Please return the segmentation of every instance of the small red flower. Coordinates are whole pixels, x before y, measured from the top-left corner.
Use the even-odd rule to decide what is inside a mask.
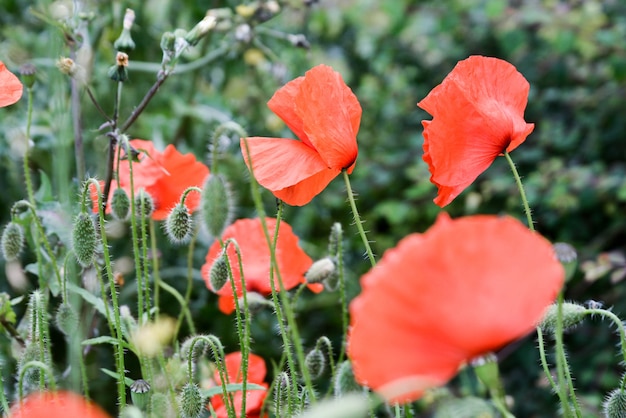
[[[133,162],[133,182],[135,193],[142,188],[153,197],[155,208],[151,218],[158,221],[166,219],[170,211],[180,200],[182,194],[188,187],[196,186],[201,188],[209,173],[209,168],[197,160],[193,154],[180,154],[172,144],[167,146],[163,152],[158,151],[150,141],[135,139],[130,141],[130,145],[136,149],[144,152],[139,154],[140,162]],[[130,165],[128,160],[121,160],[119,170],[119,184],[130,196]],[[186,205],[192,213],[200,205],[200,193],[192,192],[187,197],[185,201]],[[110,198],[117,187],[115,179],[111,185]],[[94,199],[94,211],[97,211],[96,199]],[[108,214],[111,207],[107,207]]]
[[[270,251],[259,218],[238,220],[226,228],[222,236],[222,242],[232,237],[240,247],[247,292],[257,292],[264,295],[271,295],[270,272]],[[276,257],[284,288],[289,289],[305,282],[304,274],[312,264],[312,260],[301,248],[298,243],[299,239],[293,232],[291,227],[285,222],[281,221],[278,233],[278,238],[276,248]],[[235,300],[230,282],[228,282],[216,292],[219,296],[219,309],[226,314],[232,313],[235,308]],[[206,262],[202,268],[202,274],[208,288],[212,290],[209,277],[211,266],[222,250],[219,242],[215,241],[210,248],[206,257]],[[241,283],[241,275],[234,245],[229,245],[227,253],[237,290],[237,298],[242,296]],[[267,227],[272,237],[276,226],[276,219],[266,218]],[[324,288],[322,284],[308,285],[311,290],[318,292]],[[275,289],[280,290],[278,279],[274,274]]]
[[[529,230],[513,218],[482,215],[451,220],[444,214],[425,234],[412,234],[403,239],[396,247],[386,252],[376,267],[361,278],[362,293],[350,303],[351,329],[348,342],[348,351],[357,381],[375,390],[391,402],[405,402],[419,398],[425,389],[444,384],[456,374],[460,366],[480,355],[498,349],[504,345],[525,335],[535,327],[547,306],[554,300],[564,281],[564,271],[548,241]]]
[[[15,103],[21,98],[23,90],[23,85],[16,76],[7,69],[4,63],[0,61],[0,107],[8,106]]]
[[[260,356],[250,353],[248,357],[248,374],[247,381],[268,388],[268,386],[264,381],[267,372],[265,362]],[[268,391],[257,390],[247,390],[245,418],[260,418],[261,409]],[[224,360],[228,377],[229,383],[239,383],[243,382],[241,371],[242,354],[240,351],[226,355]],[[227,418],[228,416],[226,407],[222,395],[216,395],[211,397],[210,402],[215,411],[218,418]],[[243,397],[243,391],[238,391],[233,393],[234,404],[237,417],[243,418],[241,408]],[[213,378],[217,385],[221,385],[221,381],[218,370],[216,370]]]
[[[356,139],[361,117],[361,107],[356,97],[342,79],[341,75],[327,65],[318,65],[310,70],[302,77],[296,78],[279,89],[269,101],[268,106],[275,114],[281,118],[300,140],[254,137],[241,140],[241,147],[245,162],[250,167],[245,141],[247,141],[254,174],[258,182],[271,191],[278,198],[291,205],[300,206],[307,204],[318,194],[345,168],[350,174],[354,169],[358,151]]]
[[[60,391],[56,392],[35,393],[30,395],[22,402],[17,404],[12,408],[10,416],[13,418],[72,418],[76,417],[87,418],[109,418],[111,417],[96,405],[87,401],[79,395],[69,392]]]
[[[490,166],[495,159],[505,151],[510,152],[519,146],[533,130],[534,124],[525,123],[523,116],[527,101],[530,83],[509,63],[500,59],[480,56],[472,56],[467,59],[459,62],[449,75],[417,105],[434,116],[432,121],[422,121],[424,129],[424,161],[428,164],[431,175],[431,180],[438,188],[438,195],[433,201],[441,207],[446,206]]]

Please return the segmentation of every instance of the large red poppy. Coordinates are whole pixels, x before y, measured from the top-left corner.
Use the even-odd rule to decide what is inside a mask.
[[[209,168],[197,160],[193,154],[182,154],[171,144],[167,146],[163,152],[158,151],[150,141],[135,139],[130,141],[131,146],[143,152],[139,154],[140,162],[133,162],[133,185],[136,192],[143,188],[154,200],[155,209],[151,217],[155,220],[162,220],[166,219],[170,211],[180,200],[182,194],[188,187],[195,186],[201,188],[206,178],[209,174]],[[119,185],[130,194],[130,165],[127,159],[120,161],[119,174]],[[200,194],[193,192],[186,197],[185,204],[192,213],[200,204]],[[110,197],[117,186],[116,182],[112,181]],[[94,198],[94,210],[98,209]],[[107,213],[111,210],[107,207]]]
[[[431,180],[438,188],[438,194],[434,201],[440,207],[446,206],[490,166],[497,156],[505,151],[509,152],[519,146],[533,130],[534,124],[527,124],[523,117],[528,98],[529,84],[523,76],[509,63],[500,59],[480,56],[472,56],[467,59],[459,62],[449,75],[421,101],[417,105],[434,116],[432,121],[422,121],[424,129],[424,161],[428,164],[431,175]]]
[[[245,415],[241,415],[241,406],[243,398],[243,391],[238,391],[233,393],[233,400],[237,417],[256,418],[260,418],[261,409],[268,391],[258,390],[247,390]],[[267,388],[268,386],[264,381],[267,372],[265,362],[260,356],[250,353],[248,357],[248,372],[247,381]],[[226,355],[224,360],[228,377],[229,383],[239,383],[243,382],[241,371],[242,354],[240,351]],[[226,407],[222,395],[216,395],[211,397],[210,402],[218,418],[227,418],[228,416]],[[221,380],[218,371],[215,371],[213,378],[217,386],[221,384]]]
[[[247,292],[257,292],[264,295],[271,295],[270,270],[270,251],[259,218],[238,220],[226,228],[221,238],[225,241],[230,238],[234,239],[240,247]],[[305,282],[304,274],[312,264],[312,260],[302,249],[298,244],[299,239],[293,232],[291,226],[282,220],[279,228],[276,249],[277,262],[284,288],[289,289]],[[228,281],[222,288],[216,291],[219,296],[219,309],[227,314],[233,313],[235,300],[230,283]],[[206,262],[202,268],[202,275],[209,289],[213,290],[210,283],[210,274],[211,266],[221,252],[221,244],[216,240],[210,248],[206,257]],[[237,291],[237,298],[242,296],[241,277],[238,260],[234,245],[229,245],[227,252]],[[266,217],[266,223],[272,237],[276,226],[276,219]],[[323,289],[323,285],[315,284],[308,287],[317,293]],[[280,290],[278,279],[274,274],[275,289]]]
[[[4,63],[0,61],[0,107],[8,106],[15,103],[21,98],[23,90],[23,85],[16,76],[7,69]]]
[[[296,78],[278,90],[268,103],[268,107],[281,118],[300,140],[256,137],[247,138],[254,174],[258,182],[271,191],[278,198],[291,205],[300,206],[307,204],[318,194],[345,168],[350,174],[354,168],[358,152],[356,137],[359,127],[361,115],[361,107],[356,97],[337,72],[327,65],[318,65],[310,70],[302,77]],[[241,139],[241,147],[245,162],[250,167],[244,139]]]
[[[375,390],[390,401],[403,402],[419,398],[425,389],[444,384],[456,374],[460,366],[479,355],[489,352],[525,335],[535,327],[545,309],[556,297],[564,281],[564,271],[549,242],[513,218],[482,215],[451,220],[444,214],[426,233],[408,235],[394,248],[386,252],[378,265],[361,278],[362,292],[350,305],[351,321],[348,350],[358,382]]]
[[[79,395],[69,392],[62,391],[56,392],[35,393],[30,395],[22,402],[15,405],[11,410],[11,418],[68,418],[72,417],[91,418],[111,418],[101,408],[94,404],[87,401]]]

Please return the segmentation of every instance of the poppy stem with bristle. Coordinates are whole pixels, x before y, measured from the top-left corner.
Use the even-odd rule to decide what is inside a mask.
[[[355,201],[354,194],[352,190],[348,174],[346,170],[343,170],[342,173],[345,181],[348,197],[353,214],[355,224],[358,230],[361,237],[366,250],[366,252],[372,266],[373,268],[376,264],[376,260],[372,251],[365,231],[363,228],[362,221],[358,212]]]
[[[528,223],[528,226],[531,231],[535,231],[534,225],[530,208],[522,182],[514,162],[511,158],[509,153],[505,150],[504,155],[511,169],[513,174],[520,193],[520,195]]]

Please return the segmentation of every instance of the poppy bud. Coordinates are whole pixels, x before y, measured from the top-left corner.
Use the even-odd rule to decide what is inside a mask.
[[[326,361],[325,357],[322,351],[318,348],[314,348],[309,352],[305,358],[305,365],[312,379],[316,379],[320,377],[323,373],[325,369]]]
[[[26,63],[20,67],[19,71],[22,77],[22,81],[27,88],[32,88],[35,83],[36,79],[35,75],[36,71],[36,67],[30,63]]]
[[[141,410],[145,410],[149,404],[150,398],[150,384],[146,381],[142,379],[137,379],[130,385],[130,389],[131,397],[133,404],[137,406]]]
[[[4,229],[0,242],[1,249],[3,258],[7,261],[11,261],[17,259],[22,252],[24,240],[24,233],[22,227],[18,224],[14,222],[9,222]]]
[[[143,207],[143,215],[146,219],[150,217],[154,211],[154,201],[151,195],[143,189],[140,189],[138,193],[135,196],[135,210],[136,216],[141,217],[142,213],[141,212]]]
[[[335,263],[331,258],[325,257],[313,263],[309,269],[305,274],[305,278],[308,283],[312,284],[317,283],[321,283],[325,281],[331,276],[336,274],[337,270]]]
[[[187,242],[191,236],[193,223],[191,215],[186,205],[178,202],[174,207],[166,219],[165,226],[166,234],[171,241],[176,244],[181,244]]]
[[[620,418],[626,416],[626,392],[623,390],[618,388],[609,393],[605,399],[603,403],[603,408],[605,418]]]
[[[329,239],[329,245],[328,250],[329,256],[334,258],[339,256],[339,252],[340,244],[343,238],[343,234],[342,225],[336,221],[331,228]]]
[[[128,8],[126,10],[123,22],[123,28],[121,33],[117,40],[114,43],[114,47],[119,51],[127,53],[135,49],[135,44],[132,38],[131,33],[131,29],[134,22],[135,17],[135,13],[132,9]]]
[[[246,294],[246,298],[249,310],[252,315],[259,312],[264,308],[274,308],[274,304],[269,300],[265,298],[261,293],[248,291]],[[238,303],[240,310],[244,310],[243,300],[243,296],[238,298]]]
[[[203,221],[209,233],[215,237],[219,237],[227,226],[231,223],[233,214],[234,205],[231,191],[229,186],[225,179],[221,176],[212,174],[206,180],[202,191],[201,202],[201,211]]]
[[[577,266],[577,255],[576,250],[570,244],[559,242],[552,245],[555,252],[557,258],[561,263],[565,270],[565,280],[568,281],[572,278],[576,270]]]
[[[198,418],[202,413],[204,405],[204,399],[198,386],[194,383],[187,383],[183,388],[180,397],[180,407],[182,418]]]
[[[287,414],[288,407],[290,395],[290,387],[291,387],[289,375],[285,372],[281,372],[275,379],[274,392],[274,405],[276,416],[279,417],[286,416]]]
[[[587,308],[579,304],[568,302],[562,302],[562,321],[563,331],[568,330],[573,328],[583,321],[588,312]],[[549,333],[554,333],[557,328],[558,304],[554,303],[548,307],[542,320],[539,325],[544,332]]]
[[[66,336],[70,336],[75,333],[79,323],[77,314],[70,304],[64,302],[59,305],[55,318],[55,322],[58,329]]]
[[[94,264],[98,247],[98,237],[93,219],[90,215],[85,212],[82,212],[77,215],[74,222],[72,234],[72,240],[73,250],[77,261],[84,269]]]
[[[114,218],[121,220],[126,220],[129,214],[130,210],[130,200],[126,191],[122,188],[117,188],[114,192],[111,201],[111,212]]]
[[[181,346],[180,351],[180,355],[181,359],[185,361],[190,357],[195,361],[206,352],[209,347],[208,341],[204,338],[199,338],[199,335],[192,335],[185,340]],[[193,346],[193,353],[192,350],[192,344]]]
[[[356,382],[351,362],[348,359],[339,365],[337,369],[333,384],[334,393],[336,397],[341,397],[348,393],[353,392],[362,392],[363,388]]]
[[[227,263],[227,254],[223,250],[218,257],[213,263],[210,270],[209,277],[211,286],[213,291],[217,292],[228,282],[229,278],[229,271]]]

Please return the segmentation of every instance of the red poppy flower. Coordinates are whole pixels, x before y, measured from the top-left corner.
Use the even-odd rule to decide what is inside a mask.
[[[525,123],[523,116],[529,91],[529,82],[509,63],[500,59],[478,56],[473,56],[458,63],[451,73],[417,105],[434,116],[432,121],[422,121],[424,129],[424,161],[428,164],[431,175],[431,180],[438,188],[438,195],[433,201],[441,207],[446,206],[490,166],[497,156],[505,151],[510,152],[520,145],[533,130],[534,124]]]
[[[310,70],[303,76],[291,81],[278,90],[268,103],[268,107],[285,122],[300,140],[253,137],[247,139],[254,174],[258,182],[271,191],[278,198],[291,205],[300,206],[307,204],[318,194],[345,168],[350,174],[354,168],[358,152],[356,138],[360,123],[361,107],[356,97],[342,79],[341,75],[327,65],[318,65]],[[241,139],[241,147],[245,162],[250,167],[244,139]]]
[[[15,418],[67,418],[71,417],[92,418],[111,418],[101,408],[94,404],[87,401],[79,395],[69,392],[60,391],[56,392],[35,393],[30,395],[21,403],[17,404],[12,408],[10,417]]]
[[[21,98],[23,90],[23,86],[17,77],[6,68],[5,64],[0,61],[0,107],[8,106],[15,103]]]
[[[155,220],[162,220],[166,219],[170,211],[180,200],[182,193],[189,187],[194,186],[201,187],[209,174],[209,170],[203,163],[196,161],[194,154],[180,154],[172,144],[167,146],[163,152],[156,150],[152,142],[138,139],[134,139],[129,142],[135,149],[143,151],[139,156],[140,162],[133,162],[133,184],[136,192],[142,188],[153,197],[155,208],[151,218]],[[130,195],[130,168],[128,160],[121,160],[119,170],[119,183]],[[200,205],[200,194],[195,192],[189,194],[184,202],[192,213]],[[117,186],[114,180],[111,185],[110,197]],[[94,211],[97,211],[97,199],[94,199]],[[108,214],[111,207],[107,207]]]
[[[240,247],[247,291],[267,295],[271,294],[270,273],[270,252],[259,218],[238,220],[226,228],[221,238],[224,241],[230,238],[234,238]],[[301,248],[298,243],[298,238],[286,222],[281,221],[278,233],[278,238],[276,248],[276,257],[284,288],[289,289],[305,282],[304,274],[312,264],[312,260]],[[235,299],[229,282],[216,292],[219,296],[219,309],[226,314],[233,313],[235,306]],[[209,277],[212,264],[221,252],[221,244],[216,240],[210,248],[206,257],[206,262],[202,268],[202,273],[208,288],[212,290]],[[234,246],[229,244],[227,252],[237,290],[237,298],[242,296],[241,283],[241,276],[238,260]],[[276,226],[276,219],[266,218],[267,226],[272,237]],[[323,289],[323,285],[314,284],[308,287],[317,293]],[[278,279],[275,275],[275,289],[280,289]]]
[[[357,381],[375,390],[391,402],[403,402],[418,399],[426,388],[444,384],[456,374],[460,366],[479,355],[495,350],[531,331],[541,318],[545,309],[556,297],[564,281],[564,271],[548,241],[529,230],[513,218],[482,215],[453,220],[441,215],[434,226],[424,234],[413,234],[406,237],[393,249],[386,252],[376,267],[361,278],[362,293],[350,303],[351,326],[348,343],[348,351]]]
[[[257,384],[267,388],[268,386],[264,381],[267,372],[265,362],[260,356],[250,353],[248,357],[248,382]],[[268,391],[256,390],[247,390],[245,418],[260,418],[261,409]],[[224,360],[228,377],[229,383],[239,383],[244,382],[241,373],[242,352],[236,352],[226,355]],[[210,398],[210,402],[218,418],[227,418],[228,416],[226,407],[222,395],[216,395]],[[243,398],[243,391],[238,391],[233,393],[233,398],[237,417],[242,417],[241,410],[241,406]],[[215,371],[213,378],[217,385],[221,385],[221,380],[218,371]]]

